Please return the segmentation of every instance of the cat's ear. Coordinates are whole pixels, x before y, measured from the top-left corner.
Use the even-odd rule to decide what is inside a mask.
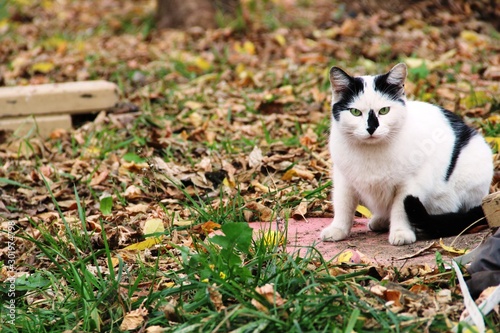
[[[406,64],[402,63],[400,63],[396,65],[387,73],[387,83],[392,84],[403,87],[406,79],[407,73],[407,68]]]
[[[340,95],[345,91],[347,90],[350,83],[353,79],[352,77],[348,75],[348,74],[338,67],[332,67],[329,73],[329,77],[331,85],[332,90],[335,95]]]

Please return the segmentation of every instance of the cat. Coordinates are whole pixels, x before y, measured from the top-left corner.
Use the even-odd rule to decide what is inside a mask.
[[[353,77],[337,67],[332,67],[329,75],[332,91],[332,113],[329,146],[333,167],[333,193],[334,217],[332,223],[322,230],[320,237],[324,241],[336,241],[344,239],[350,235],[354,214],[359,201],[367,206],[373,215],[367,225],[374,231],[389,231],[389,242],[393,245],[411,244],[416,241],[416,231],[435,237],[458,233],[484,215],[480,206],[483,197],[488,194],[493,174],[492,152],[489,146],[478,132],[468,126],[455,114],[432,104],[418,101],[407,101],[404,86],[407,75],[407,66],[400,62],[388,72],[382,75]]]

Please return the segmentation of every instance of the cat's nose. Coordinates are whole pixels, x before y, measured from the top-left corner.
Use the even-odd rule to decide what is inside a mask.
[[[379,126],[379,122],[373,110],[370,110],[368,116],[367,123],[367,127],[366,129],[369,134],[372,135],[378,127]]]

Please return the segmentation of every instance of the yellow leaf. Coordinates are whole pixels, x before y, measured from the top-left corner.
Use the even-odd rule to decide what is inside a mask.
[[[486,137],[485,140],[489,143],[494,143],[499,149],[500,147],[500,137]]]
[[[147,238],[152,238],[152,236],[148,237],[146,236],[148,235],[156,233],[160,233],[164,231],[164,227],[163,222],[160,218],[154,218],[152,219],[147,220],[143,228],[143,233],[146,237]],[[154,237],[157,238],[159,237]]]
[[[111,263],[112,267],[116,267],[119,263],[120,262],[119,258],[115,257],[111,257]]]
[[[257,52],[255,50],[255,46],[252,42],[248,41],[245,41],[243,45],[243,47],[244,51],[248,54],[253,55]]]
[[[460,33],[460,37],[466,41],[470,43],[474,43],[478,41],[479,40],[479,36],[476,32],[468,30],[465,30]]]
[[[296,168],[289,169],[291,170],[286,171],[284,175],[282,176],[282,180],[290,180],[295,176],[296,176],[303,179],[311,180],[314,178],[314,174],[310,171]]]
[[[442,239],[440,239],[440,246],[446,251],[450,253],[461,254],[465,254],[469,252],[469,250],[465,249],[458,249],[454,247],[450,246],[448,246],[444,244]]]
[[[36,63],[31,66],[31,70],[35,72],[39,72],[44,74],[48,73],[54,69],[54,64],[50,62],[39,62],[37,63]]]
[[[239,75],[245,71],[245,65],[242,63],[238,63],[238,64],[235,69],[235,72]]]
[[[51,37],[42,42],[42,44],[45,48],[50,49],[56,49],[65,48],[67,45],[67,41],[60,37]]]
[[[371,218],[372,217],[372,213],[369,210],[369,209],[361,205],[358,205],[356,209],[356,211],[362,215],[367,218]]]
[[[157,244],[161,243],[161,238],[157,237],[153,237],[155,238],[148,238],[138,243],[132,244],[124,248],[124,250],[136,250],[141,251],[152,247]]]
[[[202,70],[205,71],[209,69],[210,69],[211,65],[208,61],[201,57],[197,57],[195,60],[195,65]]]
[[[497,115],[492,115],[487,118],[486,120],[493,123],[500,123],[500,114],[495,114]]]
[[[234,188],[236,187],[236,183],[235,182],[231,180],[226,177],[223,181],[223,185],[228,187],[230,188]]]
[[[285,241],[284,236],[281,232],[269,230],[269,231],[264,232],[261,238],[265,246],[269,247],[273,247],[279,245],[283,245],[284,239]]]
[[[291,180],[297,173],[295,168],[294,168],[291,169],[287,170],[283,176],[282,175],[282,180],[286,180],[284,181]]]
[[[359,255],[356,251],[352,250],[346,250],[338,255],[337,260],[336,258],[337,263],[359,263]]]
[[[162,220],[157,218],[153,218],[146,221],[146,222],[143,228],[143,233],[146,237],[145,240],[138,243],[132,244],[124,248],[126,250],[142,250],[153,247],[155,245],[161,243],[162,237],[154,236],[147,236],[156,233],[160,233],[164,231],[164,226]]]
[[[1,19],[0,22],[0,34],[6,33],[8,31],[9,27],[9,23],[8,19]]]
[[[278,43],[280,46],[284,46],[286,44],[286,40],[284,36],[280,34],[276,34],[278,35],[275,35],[275,39]]]

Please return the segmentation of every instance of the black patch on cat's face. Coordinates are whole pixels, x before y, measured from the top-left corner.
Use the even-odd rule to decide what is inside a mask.
[[[332,109],[332,113],[335,120],[338,121],[340,116],[340,112],[348,110],[350,105],[357,96],[363,93],[364,89],[364,82],[362,78],[356,77],[350,77],[350,81],[348,85],[340,93],[340,98],[337,102],[333,104]]]
[[[368,126],[366,130],[371,136],[379,126],[379,122],[378,119],[373,110],[370,110],[369,113],[367,123]]]
[[[389,73],[384,74],[376,76],[374,82],[375,90],[385,95],[389,99],[400,102],[401,104],[406,105],[403,98],[405,94],[404,90],[404,86],[390,83],[387,80]]]
[[[461,151],[469,142],[472,137],[478,133],[476,131],[465,124],[460,117],[450,111],[441,108],[442,113],[447,119],[455,135],[455,140],[453,149],[450,161],[445,178],[446,181],[448,181],[453,172],[454,169]]]

